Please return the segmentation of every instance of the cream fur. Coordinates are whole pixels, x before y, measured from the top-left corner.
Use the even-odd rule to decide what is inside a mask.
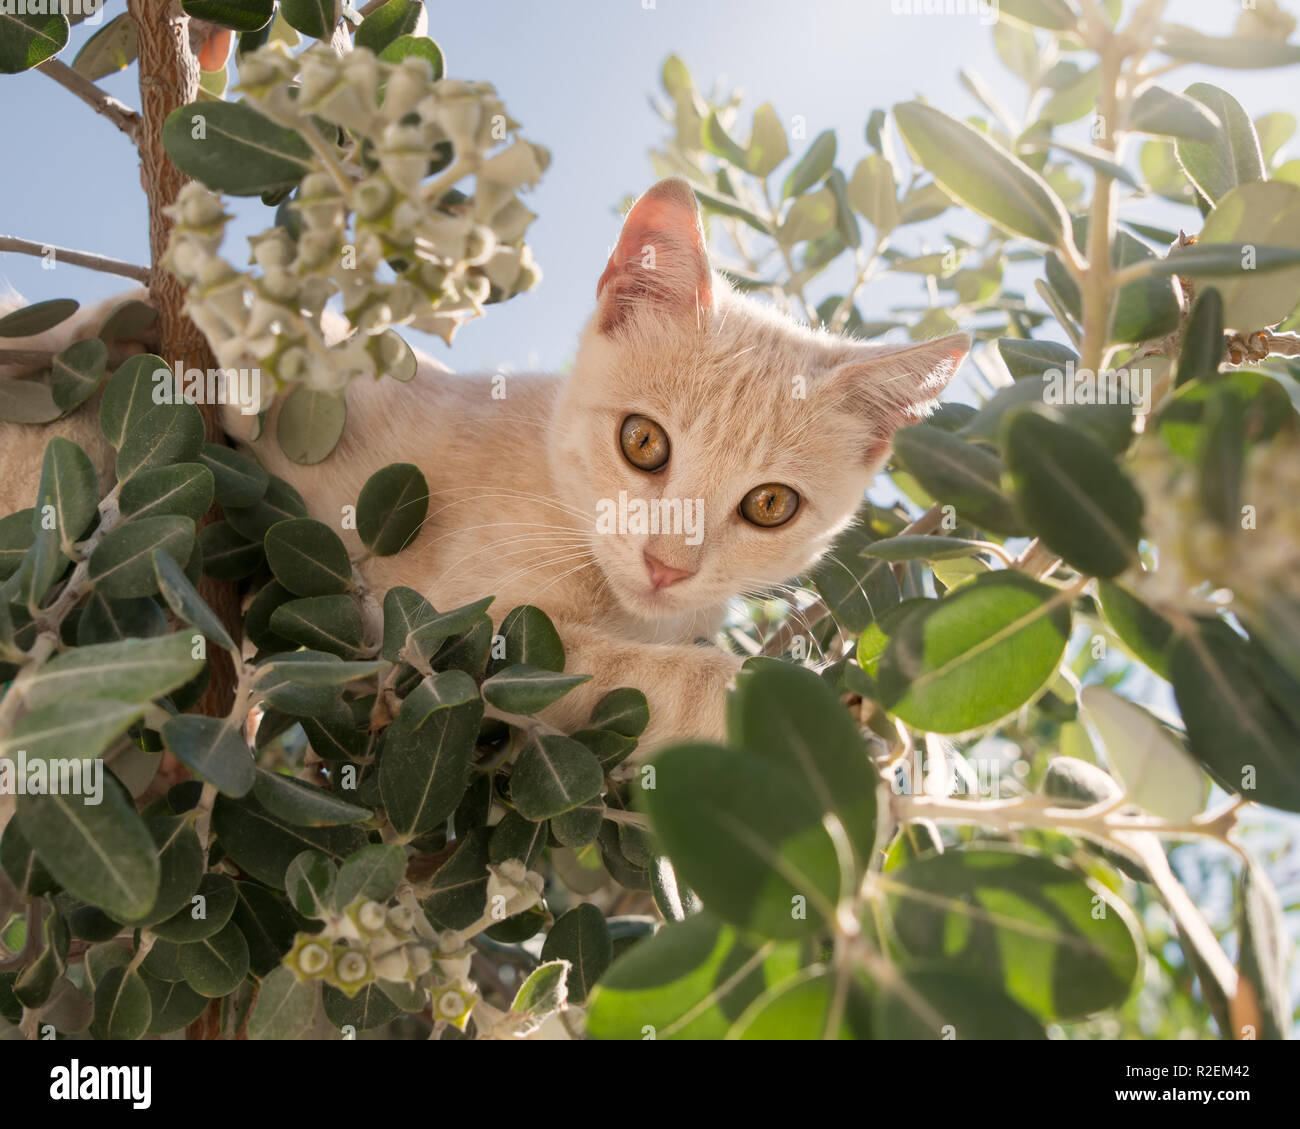
[[[865,345],[800,326],[771,308],[735,293],[707,268],[693,196],[680,180],[657,184],[630,213],[569,375],[509,375],[504,399],[493,399],[491,377],[454,375],[425,357],[413,382],[354,382],[348,390],[349,423],[338,449],[321,465],[289,463],[273,439],[275,412],[253,449],[266,467],[301,491],[313,516],[339,530],[356,557],[362,546],[340,521],[371,473],[392,461],[414,462],[425,473],[432,496],[428,519],[414,543],[397,556],[367,560],[360,571],[376,596],[398,584],[414,587],[444,610],[493,593],[496,620],[517,604],[535,603],[554,620],[566,645],[568,670],[596,676],[552,707],[545,720],[566,729],[581,727],[598,696],[622,684],[642,688],[652,708],[642,752],[674,739],[724,735],[724,691],[740,660],[717,648],[693,642],[718,630],[728,600],[807,570],[852,518],[897,426],[925,414],[968,348],[962,336],[901,348]],[[88,411],[45,430],[0,424],[3,513],[32,503],[44,441],[54,432],[76,439],[111,473],[111,458]],[[633,498],[703,498],[704,540],[692,547],[681,534],[603,536],[595,532],[596,505],[624,490]],[[667,431],[673,453],[665,470],[650,476],[627,463],[618,444],[619,425],[633,411],[651,417]],[[794,487],[802,501],[793,519],[777,529],[754,528],[736,509],[747,490],[771,481]],[[695,574],[669,588],[651,589],[642,554],[647,550],[664,563]],[[653,274],[643,274],[639,248],[648,241],[659,250]],[[250,419],[228,409],[227,426],[237,438],[247,437]],[[75,330],[91,333],[104,311],[90,311]]]

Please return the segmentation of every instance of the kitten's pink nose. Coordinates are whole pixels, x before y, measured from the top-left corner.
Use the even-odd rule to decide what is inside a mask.
[[[666,565],[647,551],[643,555],[650,576],[652,587],[656,589],[665,588],[679,581],[690,577],[694,574],[689,570],[679,569]]]

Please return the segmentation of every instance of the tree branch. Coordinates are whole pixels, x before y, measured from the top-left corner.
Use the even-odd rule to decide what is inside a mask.
[[[41,257],[53,254],[55,261],[130,278],[137,281],[147,283],[151,274],[148,268],[94,254],[11,236],[0,236],[0,252],[12,252]]]
[[[139,144],[141,115],[116,99],[108,95],[93,83],[57,59],[50,59],[38,65],[37,69],[49,76],[111,122],[135,144]]]

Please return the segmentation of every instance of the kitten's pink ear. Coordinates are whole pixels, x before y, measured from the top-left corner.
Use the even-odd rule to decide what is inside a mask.
[[[712,287],[700,210],[690,185],[678,177],[659,181],[636,202],[625,219],[620,238],[597,287],[600,332],[608,333],[639,309],[649,309],[697,324],[700,314],[712,307]]]
[[[835,383],[846,406],[865,420],[869,427],[869,441],[864,453],[867,463],[874,463],[883,457],[894,431],[923,419],[929,415],[941,393],[969,351],[970,339],[966,334],[953,334],[927,342],[901,346],[859,345],[833,369],[830,379]]]

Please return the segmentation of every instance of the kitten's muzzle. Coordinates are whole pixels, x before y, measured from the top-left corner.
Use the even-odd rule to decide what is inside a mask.
[[[643,556],[653,589],[665,588],[694,575],[693,571],[671,567],[667,565],[646,551]]]

